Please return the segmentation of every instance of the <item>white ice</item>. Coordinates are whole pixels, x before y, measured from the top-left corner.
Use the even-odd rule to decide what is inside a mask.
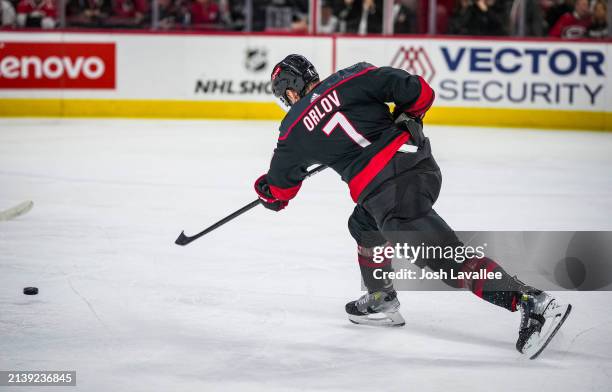
[[[465,292],[400,292],[406,326],[393,330],[351,325],[344,315],[344,303],[361,295],[354,243],[345,225],[353,206],[345,184],[330,170],[307,180],[297,198],[281,214],[258,208],[184,248],[172,243],[183,228],[191,235],[255,198],[251,182],[267,168],[276,137],[275,122],[91,120],[1,120],[0,125],[0,210],[31,198],[35,204],[32,211],[14,221],[0,222],[0,370],[77,370],[77,387],[51,388],[55,391],[411,391],[609,391],[612,380],[612,292],[561,292],[557,296],[574,304],[574,311],[549,348],[534,362],[524,358],[514,350],[519,316],[488,304]],[[445,127],[426,128],[444,175],[443,189],[436,210],[457,230],[612,230],[612,134],[601,133]],[[39,286],[39,296],[23,296],[24,286]],[[14,391],[40,390],[21,387]]]

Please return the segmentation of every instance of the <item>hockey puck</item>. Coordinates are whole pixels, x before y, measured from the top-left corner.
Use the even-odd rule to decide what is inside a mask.
[[[38,289],[37,287],[26,287],[23,289],[23,293],[26,295],[37,295],[39,290]]]

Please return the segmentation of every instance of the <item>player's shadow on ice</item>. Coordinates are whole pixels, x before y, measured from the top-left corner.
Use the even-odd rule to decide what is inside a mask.
[[[467,331],[463,329],[450,328],[443,326],[436,325],[436,326],[424,324],[419,322],[411,323],[408,320],[405,327],[410,333],[415,333],[439,340],[444,340],[458,343],[479,345],[509,350],[514,350],[514,341],[510,338],[507,340],[496,339],[486,335],[486,330],[476,328],[472,331]]]
[[[411,353],[409,349],[404,352],[385,350],[364,350],[362,346],[358,347],[331,347],[327,345],[300,344],[296,343],[289,349],[293,352],[308,352],[316,354],[316,358],[328,358],[324,367],[320,362],[310,366],[320,367],[319,372],[324,368],[334,372],[346,368],[359,368],[361,364],[368,364],[377,358],[391,364],[395,364],[403,369],[407,367],[411,369],[426,368],[464,368],[475,369],[509,367],[524,368],[524,362],[515,360],[515,356],[506,358],[502,355],[497,359],[490,356],[484,357],[476,355],[470,357],[461,352],[456,358],[457,352],[450,352],[442,358],[439,353],[428,357],[426,353],[421,351],[417,354]],[[554,363],[549,363],[540,361],[537,367],[557,369],[558,365]],[[302,363],[301,370],[294,370],[289,372],[296,373],[309,369],[309,363]]]
[[[459,343],[484,346],[490,348],[496,348],[505,350],[518,354],[515,350],[512,338],[508,340],[495,339],[485,335],[486,331],[480,331],[476,329],[472,332],[467,332],[462,329],[450,328],[442,326],[434,326],[416,322],[412,324],[408,320],[404,328],[408,333],[421,335],[436,339]],[[571,357],[577,359],[612,362],[612,357],[604,356],[595,354],[570,351],[572,347],[567,348],[555,347],[555,345],[559,345],[560,341],[567,340],[564,336],[563,331],[560,331],[555,342],[553,340],[553,346],[549,347],[546,351],[547,356],[552,359],[558,359],[567,357]]]

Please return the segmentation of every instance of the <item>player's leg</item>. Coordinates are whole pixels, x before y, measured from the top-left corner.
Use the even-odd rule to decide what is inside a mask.
[[[444,283],[454,288],[466,288],[483,300],[511,311],[518,311],[518,305],[522,293],[534,289],[524,284],[514,277],[510,276],[502,267],[493,260],[487,257],[469,259],[459,263],[453,259],[435,258],[420,258],[414,264],[421,268],[427,267],[433,271],[442,273]],[[428,246],[449,247],[456,248],[464,246],[454,232],[438,214],[432,209],[426,214],[410,220],[403,218],[390,217],[383,224],[385,234],[391,243],[403,243],[407,241],[418,244],[423,243]],[[480,271],[499,273],[501,279],[480,279],[481,274],[473,274]],[[458,272],[471,272],[463,275],[470,277],[462,280],[455,277],[462,275]]]
[[[429,246],[449,247],[459,247],[463,245],[452,229],[433,209],[433,205],[438,197],[441,185],[441,174],[434,162],[425,162],[416,169],[402,173],[393,180],[383,184],[378,192],[364,201],[364,208],[376,222],[383,235],[392,245],[406,243],[417,244],[424,243]],[[444,271],[449,278],[443,280],[446,284],[455,288],[469,288],[474,294],[487,301],[515,312],[523,285],[513,278],[500,266],[488,257],[459,263],[454,260],[420,259],[415,264],[421,268],[428,267],[435,271]],[[481,269],[501,273],[503,278],[495,281],[474,279],[467,281],[460,281],[450,277],[457,276],[459,271],[477,271]]]
[[[511,276],[493,260],[484,257],[475,258],[459,263],[452,259],[435,260],[419,260],[416,264],[422,268],[426,266],[433,270],[446,272],[445,283],[456,288],[468,288],[479,297],[491,303],[512,311],[521,310],[522,316],[517,349],[533,358],[537,356],[556,332],[571,310],[571,305],[560,305],[553,297],[542,291],[526,285],[515,277]],[[454,232],[432,208],[440,190],[441,176],[438,170],[416,170],[401,174],[392,181],[383,185],[379,191],[363,203],[364,207],[376,221],[384,237],[392,244],[414,241],[417,232],[418,243],[423,242],[428,245],[457,247],[463,245]],[[474,277],[463,279],[452,279],[460,274],[456,272],[474,272],[480,270],[499,273],[502,279],[482,279]]]
[[[376,291],[393,291],[393,282],[388,279],[376,279],[375,274],[377,270],[388,272],[392,271],[391,260],[386,258],[381,261],[375,262],[374,257],[374,248],[385,245],[387,241],[378,230],[377,225],[375,220],[363,207],[358,204],[349,218],[348,223],[349,232],[355,240],[357,244],[358,262],[364,286],[371,292]]]
[[[391,279],[385,278],[385,274],[393,271],[390,258],[375,257],[374,248],[385,245],[387,241],[379,232],[375,221],[364,208],[357,204],[349,220],[348,225],[351,234],[357,243],[357,257],[363,283],[368,292],[356,300],[346,304],[346,311],[350,321],[360,324],[387,326],[400,326],[405,324],[404,320],[399,311],[399,302]]]
[[[487,272],[499,273],[500,279],[488,279],[476,278],[454,279],[450,278],[444,279],[445,283],[453,287],[469,289],[476,295],[484,300],[513,312],[521,310],[521,320],[516,347],[518,351],[527,355],[532,359],[538,356],[548,343],[552,339],[571,311],[571,305],[561,303],[548,293],[525,284],[515,277],[510,276],[505,270],[494,261],[487,257],[475,258],[459,263],[452,259],[435,260],[420,260],[415,263],[422,268],[426,266],[434,271],[445,271],[447,277],[459,276],[458,272],[476,272],[480,270]],[[393,223],[393,218],[384,225],[384,233],[388,232],[397,233],[401,230],[432,230],[439,235],[437,239],[425,239],[425,243],[430,243],[454,247],[463,245],[456,237],[444,222],[433,209],[427,214],[410,221],[402,219]],[[396,237],[392,241],[401,240]]]

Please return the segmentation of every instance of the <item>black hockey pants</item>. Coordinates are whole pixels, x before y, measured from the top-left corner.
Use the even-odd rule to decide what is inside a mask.
[[[429,245],[454,247],[463,245],[454,232],[433,208],[441,187],[441,171],[432,156],[407,169],[401,164],[404,159],[409,160],[408,153],[398,152],[383,170],[392,171],[391,179],[384,182],[357,204],[348,222],[350,232],[357,242],[359,249],[358,258],[364,283],[370,292],[385,289],[391,289],[389,281],[373,278],[374,270],[381,268],[385,271],[392,271],[391,263],[371,264],[371,248],[389,243],[389,245],[402,244],[414,240],[414,232],[419,232],[419,240]],[[494,272],[502,272],[502,280],[472,279],[468,280],[450,279],[442,279],[446,284],[455,288],[467,288],[483,299],[512,311],[516,310],[516,305],[521,287],[520,282],[510,276],[491,259],[485,257],[479,259],[475,258],[459,263],[452,259],[418,260],[415,264],[421,268],[428,267],[434,271],[445,271],[447,276],[457,276],[457,271],[477,271],[481,269]]]

